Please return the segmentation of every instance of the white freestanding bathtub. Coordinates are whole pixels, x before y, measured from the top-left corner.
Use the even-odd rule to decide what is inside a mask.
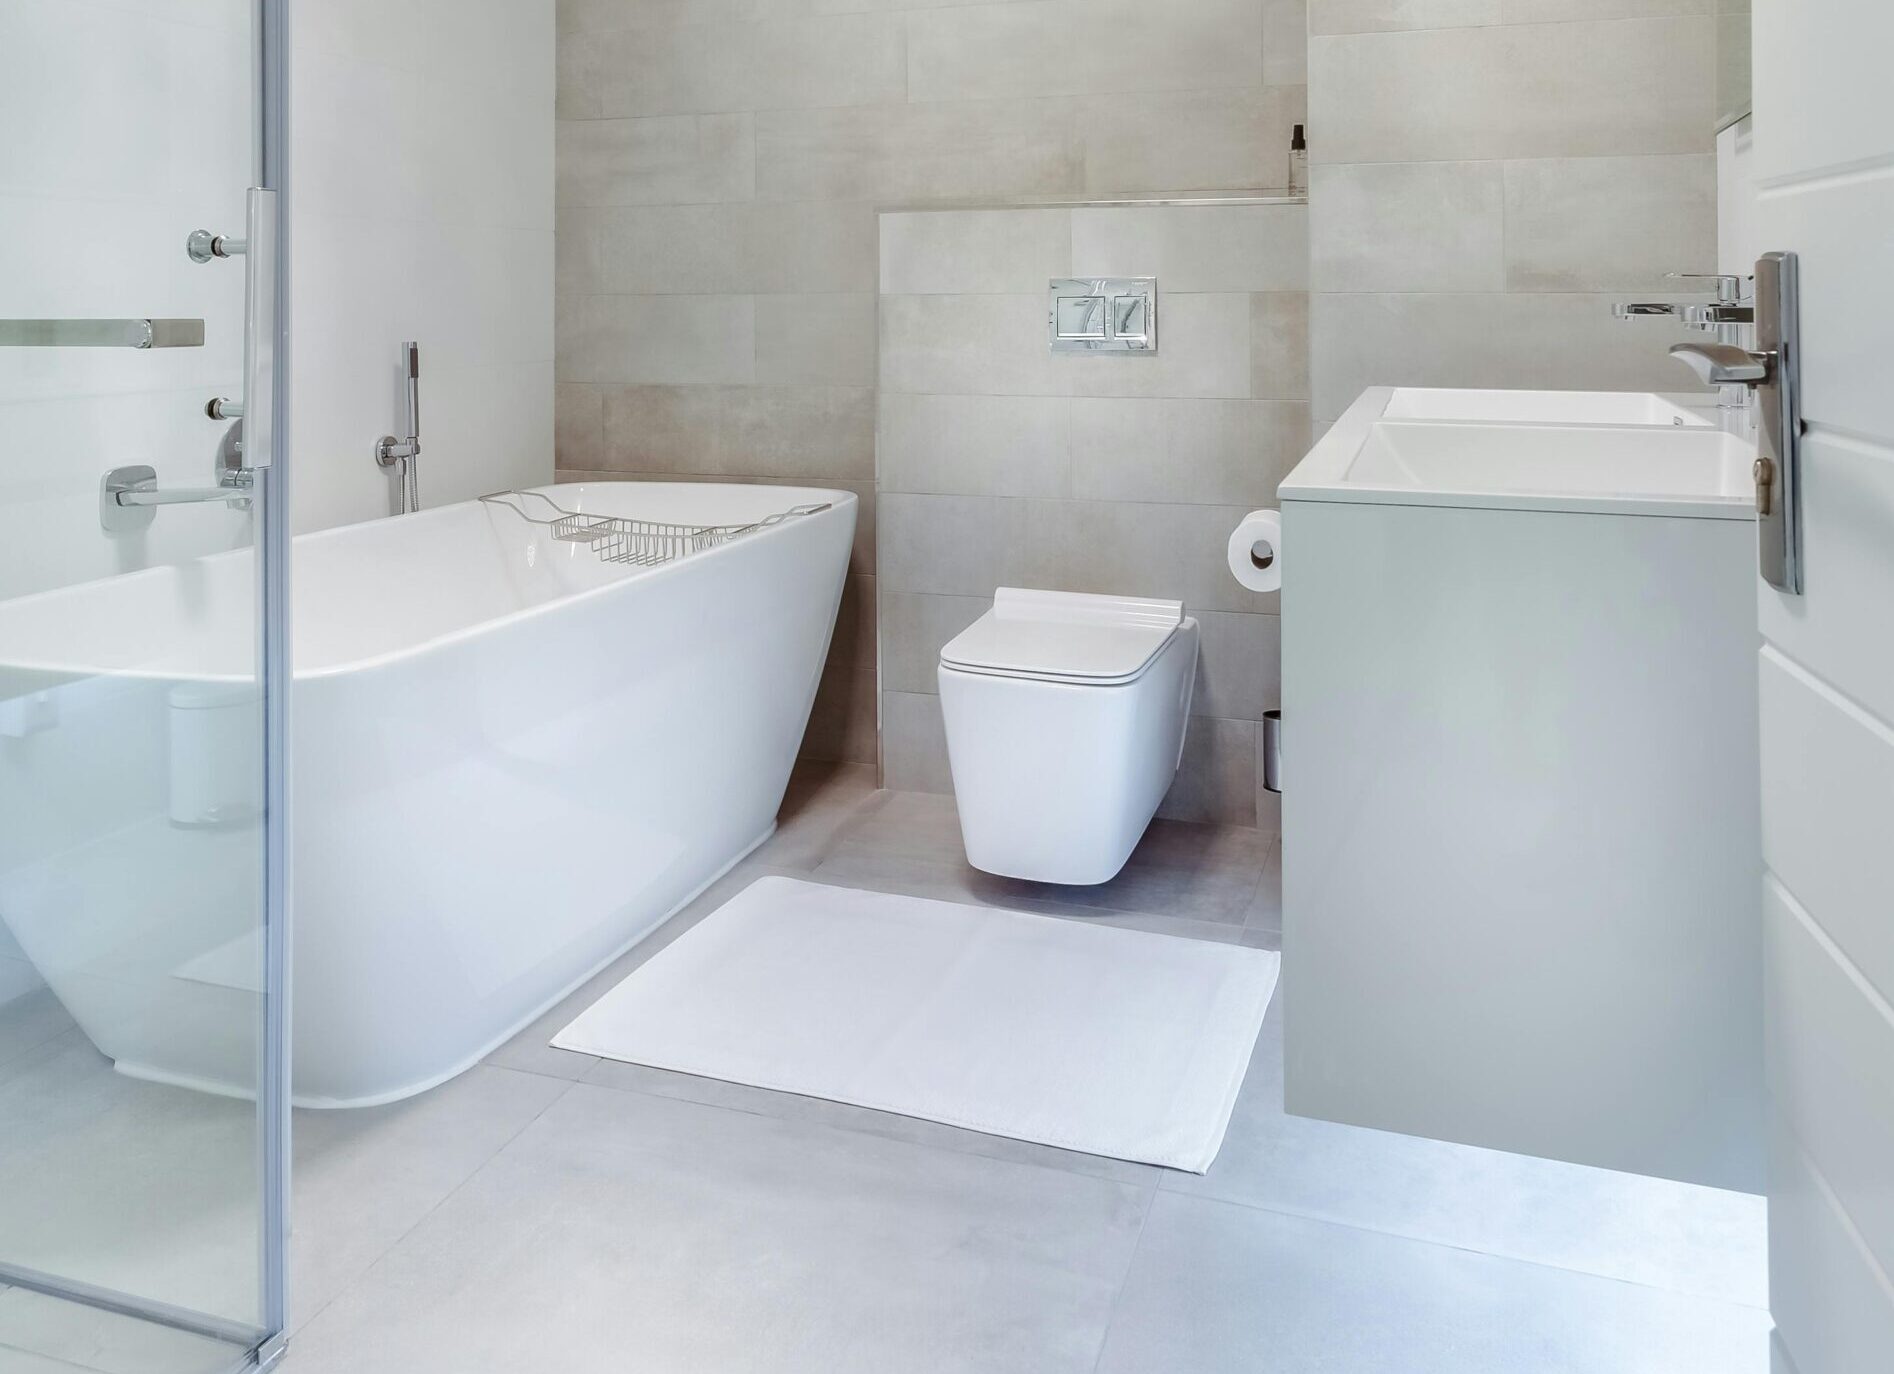
[[[294,548],[293,1093],[301,1105],[361,1106],[406,1097],[465,1070],[677,909],[770,834],[816,690],[846,575],[857,502],[849,492],[743,485],[616,483],[543,488],[568,508],[690,524],[741,525],[803,504],[828,507],[652,569],[615,566],[500,507],[474,502],[300,537]],[[253,1080],[258,947],[250,556],[242,552],[0,603],[0,917],[86,1034],[126,1073],[222,1091],[244,1091]]]

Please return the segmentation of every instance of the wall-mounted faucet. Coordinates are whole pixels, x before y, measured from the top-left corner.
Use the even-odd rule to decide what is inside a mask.
[[[1670,273],[1670,280],[1710,283],[1716,297],[1715,302],[1687,301],[1640,301],[1615,304],[1614,315],[1620,319],[1669,318],[1695,330],[1715,334],[1719,345],[1738,350],[1745,342],[1745,332],[1755,324],[1754,278],[1729,274]],[[1727,409],[1749,409],[1751,396],[1748,386],[1731,381],[1719,383],[1719,405]]]
[[[418,341],[408,341],[403,346],[402,357],[406,375],[408,433],[405,439],[386,434],[377,442],[375,453],[377,463],[382,469],[397,468],[401,513],[411,513],[420,509],[418,478],[418,459],[421,449],[419,434]]]
[[[105,531],[116,534],[145,529],[155,520],[157,506],[185,504],[222,503],[236,509],[250,508],[256,473],[243,460],[242,421],[232,424],[220,443],[216,462],[217,486],[202,488],[158,488],[155,469],[148,465],[128,465],[112,469],[102,476],[100,487],[100,522]]]

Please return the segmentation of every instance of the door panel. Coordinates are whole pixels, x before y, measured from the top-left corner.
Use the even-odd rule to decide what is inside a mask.
[[[1894,389],[1886,380],[1894,300],[1894,103],[1886,99],[1886,54],[1894,45],[1894,7],[1881,0],[1756,0],[1754,166],[1758,191],[1756,225],[1764,248],[1800,254],[1803,297],[1805,596],[1786,596],[1760,583],[1764,851],[1768,917],[1766,1042],[1778,1130],[1772,1152],[1772,1270],[1779,1343],[1799,1374],[1851,1374],[1894,1367],[1894,1010],[1894,658]]]

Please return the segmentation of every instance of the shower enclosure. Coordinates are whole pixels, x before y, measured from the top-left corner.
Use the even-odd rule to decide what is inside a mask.
[[[271,1364],[283,1351],[288,1178],[286,822],[287,555],[284,237],[284,0],[10,0],[0,7],[0,601],[31,634],[0,641],[0,1371],[225,1371]],[[216,1092],[143,1072],[113,1047],[130,1030],[215,1042],[246,1071]],[[251,570],[242,605],[210,601],[198,559],[237,551]],[[124,596],[73,598],[71,588],[108,577],[122,581]],[[158,595],[200,611],[161,622],[144,612]]]

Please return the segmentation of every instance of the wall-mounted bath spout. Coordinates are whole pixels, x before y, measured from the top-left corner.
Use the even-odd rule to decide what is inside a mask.
[[[401,513],[411,513],[420,509],[418,478],[418,459],[421,449],[419,434],[418,341],[408,341],[403,346],[403,360],[406,373],[408,434],[405,439],[385,434],[376,444],[376,461],[381,468],[398,468]]]

